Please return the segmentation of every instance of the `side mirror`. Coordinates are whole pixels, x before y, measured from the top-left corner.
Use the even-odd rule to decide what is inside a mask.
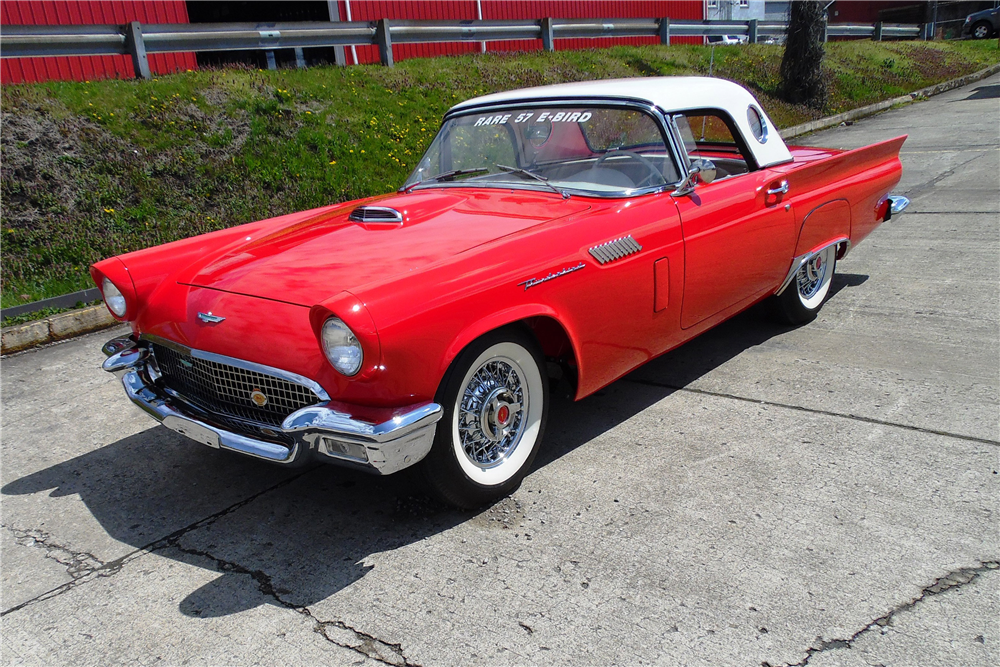
[[[707,159],[697,159],[693,161],[689,171],[697,175],[697,180],[706,184],[713,182],[715,180],[717,173],[716,167],[712,161]]]
[[[714,181],[717,173],[716,168],[713,162],[707,159],[694,159],[689,167],[687,175],[672,194],[672,196],[677,197],[686,195],[692,192],[696,183],[701,182],[707,184]]]

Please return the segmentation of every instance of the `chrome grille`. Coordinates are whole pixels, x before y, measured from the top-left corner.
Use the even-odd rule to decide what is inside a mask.
[[[224,363],[194,357],[154,342],[151,348],[164,383],[180,396],[215,414],[265,425],[280,426],[286,416],[299,409],[322,401],[310,388],[286,379]],[[250,396],[256,390],[268,397],[265,406],[257,406]]]

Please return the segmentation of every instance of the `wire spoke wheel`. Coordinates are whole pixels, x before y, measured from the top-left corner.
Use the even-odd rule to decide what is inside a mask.
[[[499,465],[518,444],[523,431],[526,395],[522,380],[523,370],[519,374],[516,362],[505,358],[496,358],[488,361],[475,371],[461,398],[458,408],[458,429],[464,453],[473,464],[485,468]]]
[[[833,273],[833,265],[835,261],[836,247],[830,246],[817,254],[802,266],[795,279],[798,294],[803,306],[809,309],[818,308],[828,293]]]
[[[773,298],[778,319],[788,324],[796,325],[811,321],[818,313],[829,293],[837,259],[838,246],[834,244],[819,251],[801,266],[786,289],[779,295]]]
[[[445,414],[438,427],[434,445],[422,465],[430,490],[443,500],[459,507],[474,508],[499,499],[515,489],[529,469],[541,440],[547,408],[547,377],[543,376],[544,359],[535,341],[519,329],[510,327],[487,335],[472,344],[457,357],[438,394],[438,401],[445,409]]]

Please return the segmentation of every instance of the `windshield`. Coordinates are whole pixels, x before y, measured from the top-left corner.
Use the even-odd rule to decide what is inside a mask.
[[[524,187],[609,196],[621,196],[679,181],[679,177],[658,122],[650,115],[635,108],[556,105],[551,106],[476,112],[447,120],[403,188],[449,183],[480,187]]]

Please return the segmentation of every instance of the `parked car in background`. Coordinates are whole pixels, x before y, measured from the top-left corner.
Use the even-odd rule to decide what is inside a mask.
[[[745,35],[715,35],[706,37],[706,43],[712,45],[730,45],[743,44],[748,42],[748,37]]]
[[[971,14],[966,18],[962,31],[963,36],[970,36],[975,39],[985,39],[994,36],[1000,28],[1000,7],[985,10]]]
[[[491,502],[515,489],[531,466],[546,431],[550,379],[561,378],[579,400],[762,300],[770,299],[781,321],[800,325],[815,317],[828,295],[838,259],[909,202],[888,193],[902,175],[898,154],[906,136],[850,151],[786,145],[756,99],[736,83],[700,76],[581,82],[506,92],[468,100],[452,108],[417,167],[397,192],[235,227],[100,261],[90,271],[113,317],[130,325],[132,334],[106,343],[104,369],[119,375],[129,399],[163,425],[203,444],[290,466],[315,459],[385,475],[418,465],[431,490],[448,503],[471,508]]]

